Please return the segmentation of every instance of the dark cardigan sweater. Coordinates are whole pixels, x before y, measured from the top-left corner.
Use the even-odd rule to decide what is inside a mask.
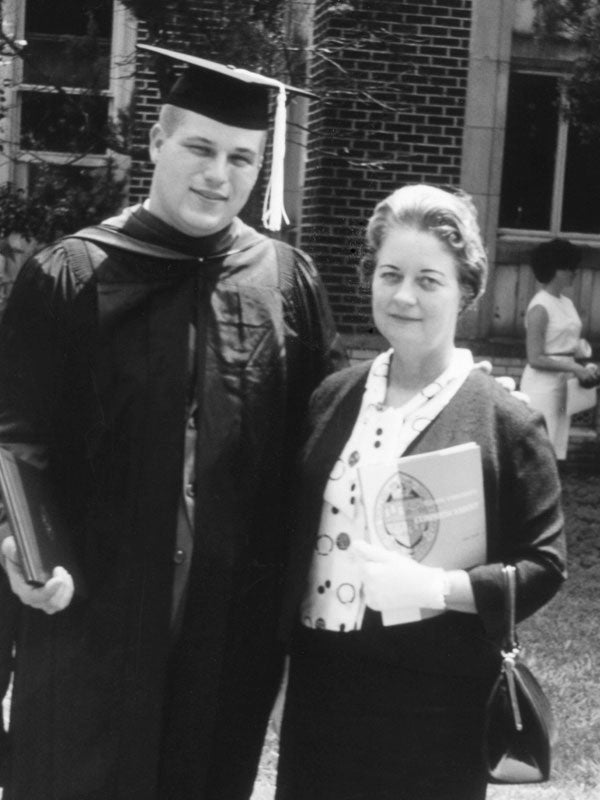
[[[503,629],[502,564],[515,563],[518,572],[517,613],[519,620],[530,615],[553,596],[566,576],[561,491],[554,456],[540,415],[512,396],[492,378],[476,369],[433,423],[413,441],[405,454],[420,453],[473,441],[481,447],[486,509],[488,554],[487,563],[469,570],[478,614],[451,612],[419,622],[385,628],[377,623],[354,633],[311,631],[315,642],[345,636],[344,643],[356,640],[356,647],[365,654],[408,666],[455,674],[475,674],[498,665],[498,645]],[[297,505],[293,516],[287,592],[284,606],[283,631],[288,638],[298,617],[298,605],[303,593],[320,516],[323,491],[333,465],[352,430],[359,410],[370,364],[362,364],[329,376],[312,396],[307,440],[301,458]]]

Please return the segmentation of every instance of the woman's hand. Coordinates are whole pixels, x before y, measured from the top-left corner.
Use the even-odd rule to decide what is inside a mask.
[[[363,542],[357,542],[351,547],[360,564],[366,605],[377,611],[382,611],[418,608],[444,609],[446,605],[444,596],[447,589],[446,574],[443,569],[425,566],[408,556]]]
[[[584,366],[580,365],[576,365],[576,368],[573,368],[573,373],[578,379],[582,386],[593,386],[597,385],[599,374],[598,365],[593,363],[589,363]]]
[[[24,604],[43,611],[48,614],[53,614],[66,608],[71,601],[74,591],[74,586],[72,577],[64,568],[59,566],[54,568],[52,578],[42,587],[33,587],[26,582],[24,576],[14,537],[8,536],[2,542],[2,559],[12,590]]]

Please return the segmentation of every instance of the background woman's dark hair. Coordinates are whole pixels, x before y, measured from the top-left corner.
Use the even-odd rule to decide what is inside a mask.
[[[360,262],[359,273],[363,285],[370,284],[376,263],[377,254],[390,231],[397,228],[410,228],[431,233],[444,242],[456,257],[458,277],[466,307],[483,293],[487,277],[487,257],[477,222],[477,212],[469,196],[462,191],[450,192],[428,184],[406,185],[397,190],[377,205],[367,226],[366,235],[367,253]]]
[[[581,250],[567,239],[556,238],[550,241],[537,245],[532,252],[530,261],[533,272],[537,281],[542,284],[547,284],[554,278],[558,269],[576,270],[581,260]]]

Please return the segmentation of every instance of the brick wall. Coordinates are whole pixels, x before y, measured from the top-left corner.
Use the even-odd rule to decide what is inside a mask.
[[[311,66],[312,87],[323,100],[312,103],[309,119],[310,132],[301,240],[301,245],[315,258],[327,285],[337,323],[342,331],[357,334],[370,333],[369,298],[358,289],[355,272],[360,253],[364,226],[376,202],[406,182],[426,181],[441,184],[457,184],[459,178],[466,91],[471,11],[471,0],[445,0],[438,2],[361,1],[346,3],[317,0],[314,23],[314,53]]]
[[[150,127],[157,121],[160,99],[160,94],[154,74],[149,65],[148,57],[139,55],[137,65],[133,98],[133,112],[135,119],[133,138],[133,155],[129,179],[129,203],[142,202],[148,196],[152,174],[152,166],[148,154],[148,139]],[[140,24],[138,28],[138,43],[145,43],[148,39],[147,32],[144,25]]]

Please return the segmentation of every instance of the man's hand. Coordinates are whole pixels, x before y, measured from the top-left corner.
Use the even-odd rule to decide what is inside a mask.
[[[53,571],[53,575],[44,586],[37,588],[30,585],[25,581],[15,540],[13,536],[8,536],[2,542],[1,550],[3,558],[2,560],[13,592],[17,595],[24,604],[43,611],[48,614],[53,614],[66,608],[73,598],[74,586],[72,577],[63,567],[57,566]]]

